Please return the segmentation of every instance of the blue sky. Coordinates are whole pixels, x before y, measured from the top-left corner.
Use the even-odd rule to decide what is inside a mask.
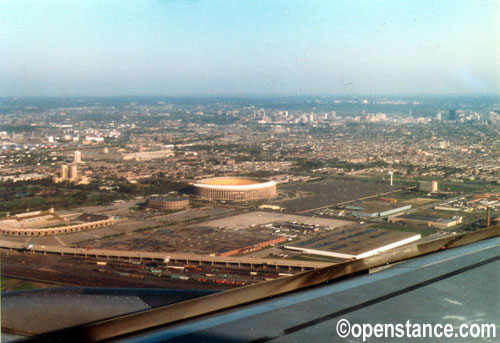
[[[456,0],[346,1],[243,0],[225,1],[210,0],[76,1],[41,0],[37,1],[3,0],[0,4],[0,96],[12,96],[221,95],[440,94],[498,94],[500,87],[499,40],[499,0],[465,1]]]

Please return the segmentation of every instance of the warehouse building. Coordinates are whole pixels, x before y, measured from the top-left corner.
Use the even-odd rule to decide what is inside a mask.
[[[350,227],[331,231],[327,233],[317,235],[307,240],[287,245],[283,248],[308,254],[317,255],[346,259],[358,259],[368,257],[415,241],[421,238],[420,234],[405,232],[394,231],[365,227],[358,228]]]
[[[389,217],[387,221],[394,223],[399,222],[407,224],[425,226],[440,229],[444,229],[452,227],[462,223],[463,218],[459,216],[454,216],[450,218],[440,218],[424,216],[409,214],[410,215],[405,215]]]

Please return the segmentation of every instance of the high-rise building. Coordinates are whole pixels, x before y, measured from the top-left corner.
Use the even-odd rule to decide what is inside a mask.
[[[76,164],[81,163],[81,152],[77,150],[75,151],[74,152],[74,161],[72,161]]]
[[[490,125],[497,126],[495,125],[500,125],[500,114],[496,112],[490,112],[489,115],[489,120],[488,120]]]
[[[458,119],[457,115],[456,110],[453,109],[449,111],[449,119],[450,121],[454,121]]]
[[[75,164],[71,165],[70,174],[70,179],[71,181],[75,181],[78,177],[78,173],[77,166],[78,165]]]
[[[314,112],[311,112],[310,116],[309,117],[309,122],[312,123],[314,122]]]
[[[61,168],[61,179],[64,180],[68,179],[68,165],[62,165]]]
[[[89,182],[88,177],[84,175],[80,176],[78,174],[77,164],[73,164],[69,167],[68,165],[62,165],[61,168],[61,174],[59,178],[57,175],[54,175],[53,180],[54,183],[64,182],[68,182],[80,184],[88,184]]]

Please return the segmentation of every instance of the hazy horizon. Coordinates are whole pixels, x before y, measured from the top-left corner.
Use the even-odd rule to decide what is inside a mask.
[[[464,1],[333,1],[237,1],[173,0],[136,2],[132,1],[56,1],[48,2],[7,0],[0,4],[3,15],[0,19],[0,47],[3,53],[0,65],[0,97],[122,97],[137,96],[166,97],[262,97],[299,96],[493,96],[499,95],[500,77],[498,57],[500,49],[496,38],[500,33],[498,14],[500,9],[498,1],[483,1],[479,7],[476,2]]]

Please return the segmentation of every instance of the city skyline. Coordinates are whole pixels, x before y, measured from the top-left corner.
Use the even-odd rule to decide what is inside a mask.
[[[307,3],[282,1],[232,2],[184,1],[171,0],[141,3],[84,1],[77,4],[70,2],[7,1],[1,5],[4,15],[0,20],[0,46],[5,53],[1,66],[0,93],[4,96],[245,96],[280,95],[369,95],[452,94],[491,95],[498,94],[499,78],[496,37],[499,32],[497,1],[484,1],[480,7],[468,1],[438,2],[427,1],[393,2],[331,2],[322,1]]]

